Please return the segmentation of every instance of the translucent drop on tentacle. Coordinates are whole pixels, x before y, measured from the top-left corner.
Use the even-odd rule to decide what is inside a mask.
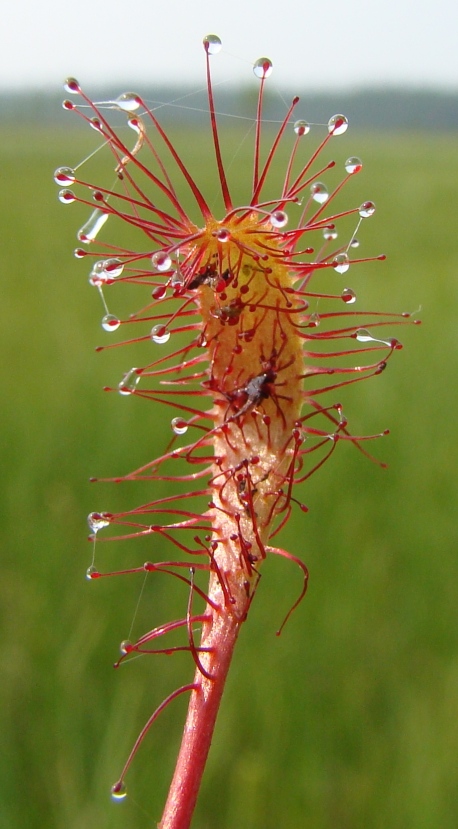
[[[76,200],[76,196],[74,192],[68,189],[63,189],[59,191],[58,196],[59,201],[64,204],[68,204],[72,203]]]
[[[170,257],[165,251],[159,251],[152,255],[151,260],[153,265],[158,271],[163,272],[169,270],[172,264],[172,261]]]
[[[113,278],[118,277],[122,274],[124,268],[124,264],[120,259],[116,258],[111,258],[103,261],[102,266],[104,272]]]
[[[80,91],[80,86],[78,82],[75,78],[69,76],[65,81],[63,86],[64,90],[70,93],[74,94],[78,94]]]
[[[218,36],[213,34],[209,34],[203,38],[203,44],[206,51],[209,55],[214,55],[220,52],[222,48],[222,41]]]
[[[362,162],[360,158],[356,157],[349,157],[345,163],[345,168],[346,172],[350,174],[354,174],[360,172],[362,168]]]
[[[152,294],[152,298],[158,300],[162,299],[166,294],[167,292],[167,287],[164,285],[160,285],[153,289]]]
[[[361,204],[359,210],[359,214],[362,218],[366,218],[370,217],[374,214],[375,210],[375,204],[371,201],[366,201]]]
[[[309,123],[304,120],[299,120],[294,123],[294,130],[297,135],[301,136],[305,135],[309,133],[311,128]]]
[[[143,136],[145,130],[144,125],[142,119],[138,116],[133,117],[129,117],[127,123],[128,127],[130,128],[138,134]]]
[[[367,329],[358,329],[355,333],[355,337],[357,341],[365,343],[366,342],[371,342],[378,341],[370,333]]]
[[[175,288],[179,288],[183,286],[185,281],[182,273],[178,268],[172,275],[170,282],[171,287],[175,289]]]
[[[350,264],[348,255],[345,253],[338,253],[332,261],[332,265],[335,271],[341,274],[343,274],[349,270]]]
[[[94,117],[89,119],[88,123],[95,131],[99,132],[103,132],[103,125],[100,119],[99,118],[94,116]]]
[[[122,380],[118,385],[118,390],[121,395],[126,396],[133,394],[140,380],[140,374],[137,373],[137,367],[132,367],[124,376]]]
[[[121,110],[130,112],[137,110],[140,106],[140,102],[136,93],[132,92],[121,93],[115,100],[114,102]]]
[[[358,248],[360,243],[358,239],[357,238],[353,238],[350,243],[350,247],[353,248]]]
[[[272,72],[272,63],[270,59],[265,57],[262,57],[255,61],[253,67],[253,71],[256,77],[262,79],[266,78],[270,76]]]
[[[216,233],[215,235],[218,240],[219,241],[225,243],[230,240],[230,232],[225,228],[220,228]]]
[[[78,259],[81,259],[88,255],[86,250],[80,248],[76,248],[74,251],[74,257]]]
[[[109,282],[108,278],[104,274],[94,271],[92,271],[88,279],[90,286],[100,288],[105,285]]]
[[[320,204],[325,203],[329,197],[329,193],[326,185],[321,182],[316,182],[311,185],[310,190],[313,200]]]
[[[165,344],[170,338],[170,333],[163,324],[159,324],[152,328],[150,334],[152,341],[158,344]]]
[[[333,228],[324,228],[323,231],[323,236],[325,240],[329,241],[331,240],[335,240],[338,236],[338,231]]]
[[[54,181],[59,185],[69,185],[75,182],[75,172],[72,168],[66,167],[59,167],[54,173]]]
[[[97,207],[92,213],[87,221],[80,229],[77,234],[78,241],[88,244],[94,240],[106,222],[109,214],[100,210]]]
[[[345,133],[348,127],[348,120],[344,115],[340,114],[336,114],[329,119],[328,124],[328,132],[334,136],[337,136]]]
[[[179,417],[174,417],[171,422],[171,427],[174,433],[178,435],[185,434],[189,427],[187,422],[183,418]]]
[[[127,640],[123,640],[120,644],[120,654],[125,655],[129,653],[134,649],[130,640],[126,639]]]
[[[98,572],[97,568],[93,565],[92,565],[87,568],[86,573],[86,579],[91,580],[97,577],[99,573]]]
[[[122,802],[127,796],[127,790],[124,781],[120,781],[113,786],[111,790],[111,796],[113,801],[118,802]]]
[[[121,323],[119,319],[114,315],[110,314],[106,314],[102,319],[101,324],[103,329],[108,332],[112,332],[118,329]]]
[[[88,525],[91,532],[96,533],[100,530],[108,526],[110,522],[105,513],[95,512],[91,512],[87,518]]]
[[[97,287],[101,287],[105,285],[111,281],[111,277],[108,275],[104,269],[104,264],[105,260],[100,260],[95,262],[91,270],[89,277],[89,282],[91,286]]]
[[[321,319],[319,314],[320,313],[314,312],[310,314],[309,319],[309,326],[316,327],[320,325]]]
[[[356,301],[356,295],[352,289],[348,288],[344,288],[341,295],[342,300],[347,304],[354,304]]]
[[[280,228],[284,227],[288,222],[288,216],[285,211],[279,210],[275,210],[270,216],[270,221],[273,227]]]

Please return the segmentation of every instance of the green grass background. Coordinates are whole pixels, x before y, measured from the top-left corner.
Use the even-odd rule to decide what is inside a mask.
[[[363,227],[361,254],[387,252],[388,263],[353,268],[348,283],[357,291],[360,307],[397,311],[421,309],[422,326],[392,330],[406,345],[380,377],[340,395],[355,433],[391,430],[390,436],[372,447],[390,466],[384,472],[344,444],[299,495],[311,508],[307,516],[297,511],[283,535],[282,545],[304,558],[310,570],[309,594],[278,640],[274,632],[300,586],[300,574],[284,560],[269,560],[235,657],[193,826],[198,829],[454,829],[458,824],[458,593],[457,468],[458,160],[455,137],[425,134],[351,135],[332,148],[340,160],[356,152],[367,162],[363,173],[349,189],[347,203],[373,197],[378,214]],[[86,542],[85,514],[94,509],[116,510],[155,497],[158,488],[88,484],[88,476],[121,474],[161,453],[169,434],[169,414],[143,401],[102,394],[102,385],[116,383],[135,360],[123,350],[93,354],[103,337],[100,299],[87,282],[87,265],[73,259],[74,233],[87,214],[79,206],[63,207],[56,199],[51,172],[62,164],[74,164],[93,143],[93,135],[25,127],[0,134],[2,303],[1,308],[2,397],[1,552],[0,597],[3,651],[0,685],[0,829],[144,829],[159,821],[179,742],[186,700],[177,700],[152,729],[128,774],[129,800],[112,805],[108,793],[140,728],[164,696],[193,675],[189,658],[139,660],[115,673],[111,666],[129,629],[142,583],[134,577],[90,583],[83,578],[92,552]],[[186,598],[180,587],[159,578],[148,583],[136,625],[137,634],[182,612]],[[104,546],[101,569],[143,562],[145,545]],[[197,179],[215,187],[201,140],[184,135]],[[243,146],[231,173],[243,185],[251,165]],[[111,310],[123,310],[121,294]]]

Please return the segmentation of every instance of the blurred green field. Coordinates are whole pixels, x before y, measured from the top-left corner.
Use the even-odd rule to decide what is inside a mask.
[[[363,307],[397,311],[421,309],[422,327],[393,328],[405,346],[381,376],[340,395],[355,434],[377,432],[389,426],[392,434],[371,447],[390,467],[383,471],[344,445],[299,495],[311,508],[307,516],[297,511],[281,538],[283,546],[304,558],[310,570],[309,594],[278,640],[274,632],[299,588],[300,574],[283,560],[269,560],[235,657],[193,826],[198,829],[452,829],[458,825],[458,510],[456,416],[458,405],[457,270],[458,160],[456,137],[413,134],[363,136],[352,133],[332,149],[342,161],[350,154],[362,155],[366,168],[346,196],[351,205],[370,197],[377,203],[377,215],[363,228],[361,254],[388,253],[388,263],[355,267],[350,281]],[[100,299],[87,282],[87,266],[72,258],[76,229],[85,217],[79,205],[64,207],[57,201],[51,175],[56,166],[75,163],[91,145],[92,136],[36,129],[0,133],[3,390],[0,427],[2,436],[0,601],[4,650],[0,688],[0,829],[145,829],[159,821],[181,733],[186,701],[178,700],[153,727],[128,775],[129,799],[113,805],[108,793],[141,726],[164,696],[193,675],[189,658],[139,660],[114,673],[119,642],[128,635],[142,583],[134,577],[89,583],[83,578],[91,557],[84,518],[93,509],[117,510],[152,498],[146,486],[89,485],[88,476],[121,474],[161,453],[170,432],[169,415],[144,402],[101,393],[102,385],[115,384],[135,360],[123,350],[93,354],[102,339]],[[182,612],[185,594],[175,584],[159,579],[148,584],[134,629],[139,633]],[[147,556],[135,543],[102,548],[108,569],[141,563]],[[197,179],[205,178],[209,169],[201,140],[187,138]],[[241,150],[237,160],[238,178],[250,167]]]

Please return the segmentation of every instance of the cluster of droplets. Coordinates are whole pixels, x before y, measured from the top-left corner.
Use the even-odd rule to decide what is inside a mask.
[[[124,266],[120,259],[109,259],[94,263],[89,276],[89,283],[99,289],[105,311],[100,324],[107,333],[115,332],[122,323],[117,316],[109,312],[103,292],[103,287],[110,284],[121,275]],[[358,245],[356,234],[362,219],[372,216],[376,208],[372,201],[366,201],[359,208],[359,223],[346,248],[337,252],[331,264],[337,274],[345,274],[350,268],[349,249]],[[97,206],[77,233],[78,240],[85,245],[92,243],[96,238],[108,219],[110,214]],[[69,204],[76,200],[75,193],[69,187],[77,181],[77,168],[63,166],[56,170],[54,176],[55,182],[62,187],[58,196],[62,203]],[[113,100],[104,102],[104,105],[131,114],[140,108],[141,100],[135,92],[124,92]],[[151,255],[152,265],[158,273],[165,273],[174,267],[168,250],[159,250]],[[335,114],[328,120],[327,129],[330,136],[340,136],[348,130],[348,119],[342,114]],[[321,207],[331,197],[327,187],[322,181],[315,181],[310,187],[310,198]],[[269,77],[273,70],[272,61],[265,56],[254,61],[253,70],[256,77],[262,81]],[[203,38],[204,48],[211,57],[217,54],[222,50],[221,38],[211,33]],[[164,325],[154,325],[150,333],[151,342],[161,345],[167,343],[171,334]],[[281,229],[288,223],[288,215],[282,210],[275,210],[269,217],[273,228]],[[350,176],[362,171],[362,160],[352,155],[345,162],[345,172]],[[293,123],[294,132],[299,137],[307,135],[311,129],[311,124],[300,118]],[[81,94],[80,86],[76,78],[68,78],[63,86],[66,91],[73,95]],[[178,265],[167,283],[174,289],[183,285]],[[221,226],[214,234],[218,241],[224,243],[230,240],[230,232]],[[323,228],[324,241],[336,240],[337,234],[336,227]],[[356,296],[350,288],[344,288],[341,298],[347,303],[355,302]],[[165,295],[166,287],[158,286],[153,293],[153,298],[160,299]],[[98,132],[103,131],[99,117],[94,117],[89,122]],[[74,104],[67,100],[62,103],[65,109],[74,109]],[[75,256],[82,258],[86,252],[80,248],[75,251]],[[129,125],[135,127],[135,119],[129,118]],[[102,194],[94,193],[94,199],[98,196],[103,200]]]
[[[114,256],[96,261],[92,266],[89,275],[89,283],[99,291],[105,310],[101,323],[103,329],[108,332],[114,332],[121,326],[121,320],[109,311],[102,290],[122,276],[125,266],[123,260]],[[180,271],[179,254],[173,253],[174,261],[166,248],[147,255],[155,274],[166,278],[165,283],[156,286],[152,292],[153,300],[163,300],[169,288],[179,296],[184,287],[184,279]],[[361,222],[374,214],[376,205],[371,201],[365,201],[353,212],[358,214],[357,225],[347,245],[330,254],[330,265],[338,275],[347,274],[351,264],[349,250],[358,246],[357,233]],[[87,248],[96,238],[108,219],[110,213],[97,206],[77,232],[77,237],[82,246],[75,249],[75,258],[82,259],[88,255]],[[57,168],[54,175],[55,182],[60,188],[58,198],[64,204],[70,204],[78,200],[71,187],[77,182],[77,168],[65,167]],[[145,370],[133,366],[125,373],[117,387],[120,395],[127,396],[134,394]],[[134,92],[127,92],[104,104],[129,114],[136,112],[142,103]],[[92,512],[88,517],[88,525],[95,546],[98,533],[110,525],[113,516],[105,512]],[[321,208],[332,197],[325,183],[315,180],[309,187],[309,200]],[[341,136],[348,130],[348,120],[343,114],[336,114],[329,119],[327,126],[328,136]],[[171,334],[165,323],[157,323],[151,328],[149,338],[153,344],[162,345],[169,341]],[[253,74],[262,82],[272,74],[272,62],[267,57],[261,57],[253,63]],[[360,343],[379,343],[391,348],[397,348],[396,341],[377,339],[366,329],[356,329],[353,336]],[[288,214],[281,208],[265,214],[273,229],[283,229],[288,223]],[[218,54],[222,47],[221,39],[215,35],[209,35],[204,38],[204,48],[210,56]],[[184,435],[192,423],[177,415],[170,422],[171,431],[177,436]],[[347,176],[353,176],[362,170],[362,160],[352,155],[345,161],[344,168]],[[293,123],[294,134],[300,138],[310,133],[312,125],[302,118]],[[124,781],[120,780],[112,788],[112,799],[118,802],[124,800],[127,794]],[[232,239],[229,228],[219,227],[214,233],[217,243],[226,244]],[[334,242],[338,236],[336,227],[332,224],[322,228],[324,243]],[[343,302],[350,305],[356,303],[356,294],[350,287],[344,287],[341,292]],[[81,92],[78,82],[72,77],[65,82],[65,90],[72,96]],[[88,579],[95,579],[100,575],[95,567],[94,558],[86,574]],[[320,317],[317,311],[309,315],[309,326],[320,325]],[[93,117],[90,124],[97,132],[103,132],[99,118]],[[121,645],[121,652],[123,656],[130,652],[131,644],[126,640]],[[138,132],[138,119],[131,118],[128,125]],[[72,110],[76,106],[67,99],[63,104],[65,110]],[[95,202],[101,203],[105,197],[95,192]],[[206,345],[203,335],[198,345]]]

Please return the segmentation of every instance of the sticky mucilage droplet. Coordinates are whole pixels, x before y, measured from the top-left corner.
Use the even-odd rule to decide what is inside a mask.
[[[102,318],[101,325],[104,330],[108,332],[113,332],[118,329],[121,323],[119,319],[115,315],[111,314],[107,314]]]
[[[311,185],[310,190],[311,195],[313,200],[319,204],[323,204],[327,201],[329,197],[329,193],[327,188],[325,184],[321,182],[316,182]]]
[[[272,63],[270,59],[265,57],[261,57],[255,61],[253,67],[253,71],[256,77],[260,79],[264,79],[270,76],[273,70]]]
[[[294,132],[299,136],[303,136],[309,133],[311,128],[309,123],[304,120],[299,120],[294,123]]]
[[[203,44],[206,51],[209,55],[213,55],[217,54],[221,51],[222,47],[222,41],[218,36],[213,34],[208,34],[203,39]]]
[[[91,512],[87,517],[87,521],[89,528],[92,533],[96,533],[100,530],[106,527],[111,523],[106,513],[95,512]]]
[[[159,272],[163,272],[167,271],[171,268],[172,262],[171,258],[166,252],[162,251],[158,251],[152,255],[151,260],[153,265]]]
[[[170,338],[170,333],[167,329],[163,324],[159,324],[154,326],[151,330],[150,335],[152,341],[158,344],[165,344]]]
[[[333,260],[332,263],[334,269],[337,273],[342,274],[346,273],[350,266],[349,258],[347,254],[343,252],[336,255]]]
[[[174,433],[178,435],[181,435],[186,433],[189,427],[187,422],[183,418],[179,417],[174,417],[171,422],[171,427]]]
[[[70,185],[74,183],[76,177],[75,172],[72,168],[66,167],[61,167],[56,169],[54,173],[54,179],[55,183],[61,186]]]
[[[343,134],[347,131],[348,127],[348,120],[344,115],[340,114],[336,114],[329,119],[328,124],[328,132],[334,136],[338,136]]]
[[[94,240],[108,219],[108,213],[102,211],[97,207],[92,213],[87,221],[80,229],[77,234],[78,240],[86,244],[88,244]]]

